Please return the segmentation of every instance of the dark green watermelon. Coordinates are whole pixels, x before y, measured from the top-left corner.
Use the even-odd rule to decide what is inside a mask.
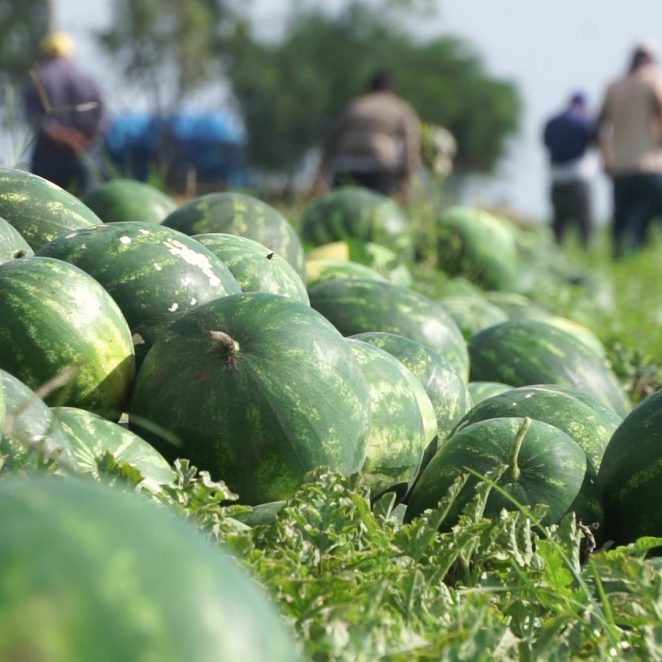
[[[374,280],[384,282],[388,280],[382,276],[372,268],[355,262],[329,259],[306,259],[306,272],[307,284],[309,288],[319,282],[337,279],[353,279]]]
[[[127,464],[141,472],[147,487],[158,490],[158,486],[173,481],[174,474],[168,463],[152,446],[135,434],[124,427],[85,410],[69,407],[55,407],[51,410],[60,428],[69,439],[72,450],[73,462],[76,471],[98,477],[99,473],[97,461],[107,452],[111,453],[118,464]]]
[[[511,389],[514,388],[510,385],[499,382],[470,381],[467,385],[470,394],[474,405],[490,397]]]
[[[217,299],[190,311],[164,331],[147,355],[138,376],[131,404],[130,425],[169,459],[179,456],[190,458],[195,465],[210,472],[212,477],[223,480],[247,503],[252,504],[288,498],[301,483],[306,472],[323,465],[346,474],[359,470],[364,463],[369,416],[366,406],[369,396],[364,376],[345,339],[321,315],[308,306],[285,297],[263,293],[245,293]],[[144,419],[164,428],[181,440],[179,449],[162,441],[154,431],[145,430]]]
[[[163,662],[257,661],[293,662],[299,659],[294,637],[267,596],[222,548],[205,540],[191,525],[135,494],[130,494],[86,480],[31,475],[0,480],[0,567],[0,660],[83,661],[108,662],[148,660]]]
[[[463,336],[468,340],[477,333],[493,325],[506,321],[508,317],[506,313],[480,296],[447,295],[438,300],[453,318],[462,332]]]
[[[92,226],[102,222],[90,209],[74,196],[58,186],[40,177],[20,170],[8,168],[0,168],[0,215],[14,227],[34,250],[38,250],[43,245],[59,236],[76,229]]]
[[[657,391],[632,410],[615,431],[605,451],[598,476],[598,483],[604,495],[606,537],[620,544],[630,543],[642,536],[662,536],[662,513],[658,501],[662,479],[662,391]]]
[[[439,268],[452,276],[462,276],[486,288],[500,290],[512,288],[516,282],[518,265],[518,250],[514,232],[508,224],[486,211],[470,207],[452,207],[441,214],[436,223],[437,241],[437,256]]]
[[[548,508],[543,522],[555,523],[568,511],[579,493],[588,467],[585,453],[569,435],[552,425],[527,418],[510,417],[490,419],[472,424],[452,435],[439,448],[421,475],[409,496],[406,519],[411,520],[428,508],[433,508],[444,497],[455,480],[470,470],[482,475],[506,465],[506,471],[496,483],[520,504],[529,507],[541,504]],[[447,530],[456,522],[462,507],[473,497],[475,487],[479,480],[475,475],[470,475],[442,526]],[[494,488],[488,499],[485,514],[489,517],[496,517],[502,509],[515,510],[517,506]]]
[[[309,305],[306,286],[294,267],[282,257],[258,242],[243,236],[223,233],[211,233],[192,236],[218,257],[232,273],[243,292],[265,292],[288,297]]]
[[[473,403],[466,384],[458,370],[439,352],[426,345],[406,337],[386,332],[364,332],[350,337],[371,344],[391,354],[397,359],[420,380],[431,401],[435,414],[439,439],[444,440],[462,417],[468,412]]]
[[[201,196],[185,204],[164,219],[163,225],[171,227],[189,235],[216,233],[224,233],[240,235],[255,240],[286,259],[295,269],[301,277],[305,279],[304,254],[300,241],[294,229],[281,213],[266,203],[250,195],[234,192],[217,192]]]
[[[354,239],[376,243],[393,250],[399,255],[410,256],[413,248],[411,227],[409,221],[400,208],[392,199],[368,189],[352,186],[347,186],[335,189],[314,201],[305,209],[301,222],[301,230],[304,241],[314,246],[318,246],[339,240]]]
[[[143,182],[129,179],[115,179],[101,184],[84,198],[83,202],[105,223],[131,221],[150,223],[159,223],[178,207],[172,198],[153,186]]]
[[[333,323],[343,335],[351,335],[371,331],[381,331],[393,333],[413,339],[438,351],[455,366],[464,379],[468,373],[468,355],[465,341],[455,322],[440,304],[424,295],[405,288],[382,282],[356,279],[340,279],[321,282],[308,289],[311,305]]]
[[[457,431],[480,420],[504,417],[529,417],[556,426],[573,438],[586,453],[590,468],[597,474],[606,448],[612,435],[623,420],[611,407],[606,406],[597,400],[574,389],[563,388],[552,383],[514,388],[484,400],[473,407],[458,424]]]
[[[195,306],[215,298],[240,292],[239,286],[232,274],[219,258],[192,238],[168,227],[148,223],[116,222],[74,232],[49,243],[39,251],[38,255],[62,260],[78,267],[96,279],[114,299],[129,324],[140,360],[158,336],[170,323]]]
[[[371,344],[351,338],[347,341],[362,370],[368,384],[370,421],[365,462],[362,471],[372,489],[378,492],[398,484],[410,485],[418,472],[426,448],[436,436],[437,428],[433,407],[420,382],[405,366],[392,355]]]
[[[66,384],[46,395],[46,403],[82,407],[108,418],[119,418],[133,382],[135,366],[133,342],[127,323],[116,303],[97,281],[80,269],[60,260],[43,257],[31,257],[0,264],[0,367],[18,378],[32,389],[37,389],[70,367],[76,371],[68,377]]]
[[[5,219],[0,218],[0,264],[5,262],[24,257],[28,257],[33,255],[33,250],[18,231]]]
[[[321,245],[307,253],[307,260],[336,260],[369,267],[391,283],[407,287],[413,283],[413,278],[409,269],[402,259],[395,252],[388,248],[373,242],[352,238],[342,240]]]
[[[485,330],[472,337],[468,344],[471,363],[471,381],[498,381],[518,386],[538,384],[556,384],[583,390],[611,408],[622,417],[632,408],[624,389],[606,362],[591,349],[572,335],[556,327],[537,320],[523,319],[513,319]]]
[[[0,370],[0,388],[4,393],[6,416],[4,424],[0,426],[0,455],[4,456],[4,467],[11,469],[34,469],[41,460],[49,458],[59,462],[67,468],[71,468],[73,459],[70,440],[64,432],[48,407],[29,387],[5,371]]]

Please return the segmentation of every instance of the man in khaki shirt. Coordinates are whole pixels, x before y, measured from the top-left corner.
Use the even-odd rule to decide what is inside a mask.
[[[420,123],[415,110],[395,93],[392,80],[388,72],[378,72],[373,78],[366,93],[353,100],[335,123],[326,141],[315,186],[316,193],[321,193],[329,187],[352,183],[367,187],[387,195],[399,194],[406,198],[410,181],[420,158]]]
[[[656,64],[656,52],[650,44],[643,43],[635,48],[629,69],[625,75],[612,82],[608,87],[598,119],[599,144],[605,172],[612,178],[613,188],[612,249],[614,257],[619,257],[629,250],[639,248],[645,244],[650,223],[655,217],[662,216],[662,73]]]

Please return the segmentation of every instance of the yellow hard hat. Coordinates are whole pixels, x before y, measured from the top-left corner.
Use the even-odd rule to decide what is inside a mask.
[[[73,54],[74,48],[74,43],[70,35],[62,31],[55,31],[46,35],[41,42],[41,48],[43,53],[48,56],[60,56],[67,57]]]

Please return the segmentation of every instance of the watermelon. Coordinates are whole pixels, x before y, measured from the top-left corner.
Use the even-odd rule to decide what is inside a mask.
[[[48,404],[64,404],[84,408],[109,418],[119,418],[133,382],[135,365],[133,344],[128,326],[119,308],[98,282],[77,267],[55,259],[36,256],[1,264],[0,271],[0,367],[13,375],[35,390],[68,368],[76,368],[68,377],[65,385],[50,392],[45,399]]]
[[[8,478],[0,482],[0,564],[3,569],[0,579],[0,660],[27,660],[116,662],[120,660],[156,660],[163,662],[234,660],[253,662],[265,660],[288,662],[300,659],[294,637],[265,593],[224,549],[204,538],[196,529],[170,512],[138,496],[87,480],[33,475]]]
[[[413,280],[410,270],[398,255],[387,247],[372,242],[351,238],[340,241],[324,244],[307,252],[307,260],[334,260],[348,262],[369,267],[391,283],[407,287],[413,284]]]
[[[623,419],[610,408],[587,394],[571,389],[552,384],[542,384],[511,389],[486,399],[474,406],[458,423],[457,430],[482,420],[504,417],[529,417],[556,426],[573,438],[586,453],[589,467],[597,474],[606,448],[612,435]]]
[[[477,333],[489,327],[507,320],[508,316],[501,309],[479,296],[447,295],[438,300],[453,318],[467,340]]]
[[[70,440],[62,430],[46,404],[27,386],[7,372],[0,370],[0,388],[4,393],[4,398],[6,413],[4,424],[0,426],[0,455],[4,456],[4,467],[11,469],[31,469],[36,467],[41,459],[50,458],[70,466],[72,459]]]
[[[465,379],[468,373],[468,355],[465,341],[455,322],[440,304],[426,296],[405,288],[382,282],[356,279],[338,279],[318,283],[309,289],[310,304],[334,324],[341,333],[349,335],[370,331],[381,331],[393,333],[413,339],[438,351],[453,364]]]
[[[365,377],[345,340],[320,314],[304,304],[282,296],[264,293],[243,293],[214,300],[187,313],[164,331],[147,355],[138,375],[130,409],[129,425],[170,459],[180,456],[189,458],[195,465],[210,472],[213,478],[224,480],[243,502],[254,504],[288,498],[301,483],[306,472],[323,465],[347,475],[360,469],[365,459],[369,414],[365,406],[369,399]],[[164,442],[146,420],[178,437],[182,445],[178,448]]]
[[[347,341],[365,376],[369,392],[370,425],[367,440],[366,458],[362,471],[373,491],[378,492],[398,484],[410,485],[418,472],[426,448],[436,436],[437,428],[433,407],[420,382],[403,364],[390,354],[373,345],[354,339]]]
[[[518,250],[514,232],[508,224],[488,212],[473,207],[452,207],[442,213],[437,220],[436,226],[437,238],[437,256],[439,268],[453,276],[463,276],[484,288],[500,290],[508,289],[514,286],[517,278],[518,258]]]
[[[134,338],[139,361],[158,336],[171,322],[199,304],[218,297],[240,292],[239,286],[229,269],[210,251],[190,237],[170,228],[148,223],[116,222],[70,233],[44,246],[37,255],[65,261],[78,267],[96,279],[113,298],[125,317]]]
[[[646,399],[630,412],[613,434],[604,453],[598,476],[598,483],[604,495],[606,537],[620,544],[627,544],[642,536],[662,536],[662,512],[657,503],[662,475],[662,391],[658,391]]]
[[[369,343],[391,354],[419,379],[431,401],[435,415],[439,440],[443,441],[462,417],[472,407],[472,400],[466,384],[458,370],[439,352],[410,338],[387,332],[366,332],[351,336],[351,338]]]
[[[511,389],[514,388],[510,385],[499,382],[470,381],[467,386],[474,405],[490,397]]]
[[[149,223],[159,223],[178,207],[173,199],[155,187],[143,182],[129,179],[115,179],[101,184],[84,198],[83,202],[105,223],[112,222],[134,221]]]
[[[305,210],[301,220],[301,231],[304,242],[316,246],[344,239],[355,239],[376,243],[391,249],[400,256],[411,257],[413,247],[411,225],[399,206],[392,199],[371,190],[354,186],[345,186],[333,190],[309,204]]]
[[[370,267],[355,262],[326,259],[306,259],[306,275],[308,287],[312,287],[316,283],[328,280],[339,279],[366,279],[387,282],[387,279],[382,276],[376,271]]]
[[[33,250],[37,250],[51,240],[72,230],[99,224],[101,220],[85,205],[73,195],[56,185],[41,177],[16,169],[0,168],[0,216],[9,222],[23,237]]]
[[[485,298],[491,303],[495,305],[505,312],[510,319],[520,319],[522,318],[544,320],[548,319],[552,314],[526,296],[515,292],[491,291],[484,294]]]
[[[296,270],[282,257],[258,242],[243,236],[223,233],[198,234],[193,237],[214,254],[224,263],[234,276],[242,292],[264,292],[286,296],[309,305],[306,286]]]
[[[569,509],[579,493],[586,474],[587,464],[585,453],[571,437],[556,427],[543,422],[521,417],[506,417],[489,419],[475,423],[453,434],[442,444],[421,475],[410,494],[406,515],[408,521],[421,514],[425,509],[432,508],[444,497],[455,480],[470,470],[482,475],[506,465],[505,472],[496,483],[520,504],[529,507],[542,503],[547,509],[543,522],[550,524],[557,522]],[[462,509],[472,497],[479,478],[474,475],[470,475],[442,525],[443,529],[449,529],[456,521]],[[484,515],[496,518],[502,509],[515,510],[515,503],[493,488],[488,499]]]
[[[240,235],[255,240],[286,259],[295,269],[301,277],[305,278],[304,254],[298,235],[288,221],[273,207],[253,196],[235,192],[218,192],[200,196],[185,204],[164,219],[163,225],[176,229],[188,235],[215,233],[226,233]]]
[[[33,255],[33,250],[18,231],[9,223],[4,219],[0,217],[0,264],[9,261],[23,257],[28,257]]]
[[[513,319],[491,327],[472,337],[468,344],[471,361],[471,381],[498,381],[518,386],[551,383],[583,390],[611,408],[622,417],[632,408],[624,389],[613,372],[601,357],[572,335],[556,327],[540,321],[528,319]]]
[[[151,489],[158,489],[159,485],[172,482],[174,474],[167,461],[152,447],[145,441],[124,427],[85,410],[69,407],[55,407],[51,410],[59,426],[70,441],[75,470],[98,478],[99,472],[97,461],[107,452],[111,453],[118,464],[127,464],[141,472],[144,484]]]

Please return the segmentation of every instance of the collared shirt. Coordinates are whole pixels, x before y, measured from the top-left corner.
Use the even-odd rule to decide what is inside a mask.
[[[611,126],[612,169],[614,173],[623,175],[652,172],[662,172],[662,123],[659,117],[659,108],[662,108],[662,72],[654,65],[645,65],[613,82],[607,89],[601,112],[602,123]]]
[[[352,101],[335,124],[326,143],[322,158],[322,172],[366,172],[383,169],[405,174],[411,174],[420,158],[420,123],[414,109],[406,102],[393,93],[386,91],[378,91],[365,94]]]

